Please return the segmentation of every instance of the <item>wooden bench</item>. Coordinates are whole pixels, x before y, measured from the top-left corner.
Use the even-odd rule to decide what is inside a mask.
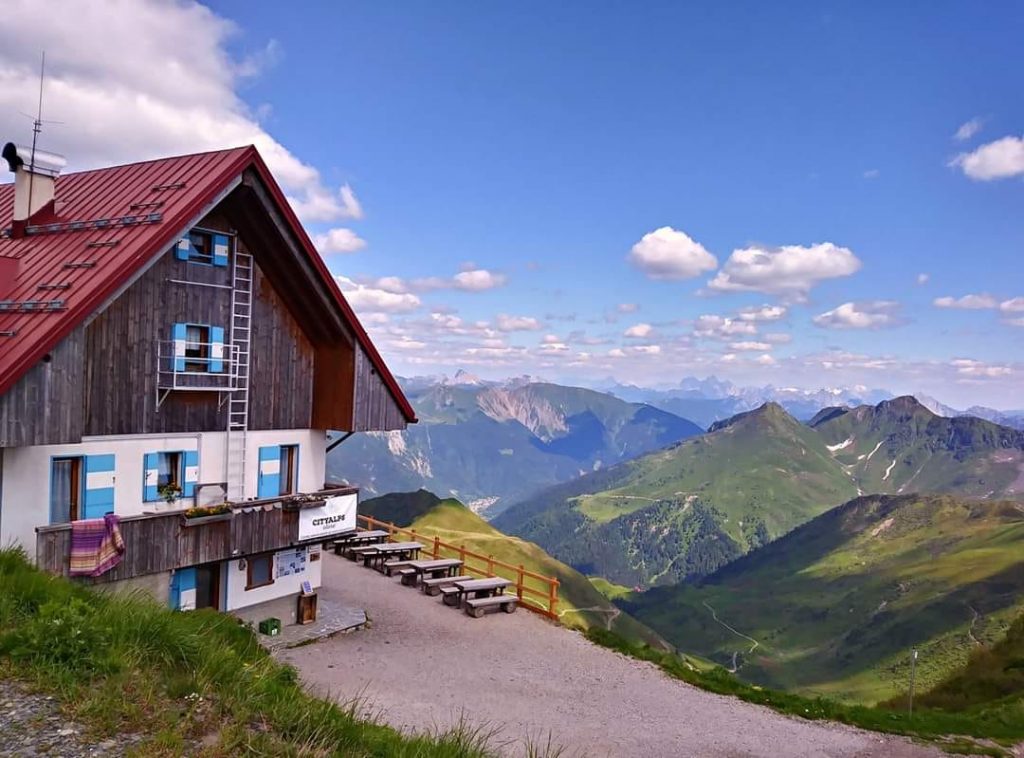
[[[462,597],[462,591],[456,587],[452,586],[440,586],[440,591],[442,602],[446,605],[450,605],[458,607]]]
[[[346,553],[349,560],[355,561],[365,556],[363,555],[375,553],[379,550],[377,546],[363,546],[353,548]]]
[[[398,573],[402,584],[408,586],[415,586],[417,580],[418,574],[417,570],[414,568],[402,568]]]
[[[464,602],[466,613],[476,618],[483,616],[486,609],[493,607],[500,607],[503,612],[512,613],[516,610],[519,598],[515,595],[506,595],[502,594],[488,597],[476,598],[466,598]]]
[[[426,594],[432,596],[437,595],[444,586],[449,586],[455,582],[471,579],[472,577],[468,575],[461,575],[459,576],[425,579],[421,581],[422,591]]]
[[[384,562],[382,570],[388,576],[392,576],[392,572],[396,569],[405,569],[413,561],[409,560],[390,560]],[[412,570],[414,574],[416,570]]]

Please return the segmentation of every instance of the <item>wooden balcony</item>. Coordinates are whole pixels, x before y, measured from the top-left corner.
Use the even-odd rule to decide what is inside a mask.
[[[299,539],[299,514],[302,509],[317,506],[318,502],[294,503],[291,496],[232,504],[230,512],[219,516],[186,520],[183,510],[121,518],[120,528],[125,544],[125,553],[120,564],[100,577],[85,580],[92,583],[106,583],[196,565],[232,559],[302,544]],[[36,561],[39,569],[68,577],[71,541],[71,524],[37,527]],[[357,488],[333,488],[305,494],[315,498],[358,493]]]

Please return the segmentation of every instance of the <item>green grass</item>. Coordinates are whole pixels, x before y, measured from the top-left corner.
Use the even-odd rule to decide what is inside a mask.
[[[826,698],[812,698],[745,683],[721,667],[707,669],[694,665],[690,657],[658,650],[626,640],[605,630],[593,629],[587,632],[587,637],[597,644],[641,660],[652,662],[674,677],[709,691],[769,707],[779,712],[811,720],[832,720],[879,732],[905,735],[938,743],[948,752],[1010,756],[1011,752],[998,746],[1011,746],[1024,738],[1024,692],[1019,688],[1005,694],[987,689],[986,694],[961,701],[956,708],[941,709],[932,705],[927,696],[919,700],[912,716],[897,703],[882,707],[846,704]],[[988,744],[979,740],[997,743]]]
[[[17,677],[39,690],[56,694],[67,717],[85,726],[91,736],[100,739],[128,732],[147,735],[136,751],[140,755],[175,755],[195,752],[201,739],[206,755],[311,755],[443,757],[487,755],[488,731],[468,726],[424,736],[404,736],[361,713],[358,702],[343,707],[306,694],[292,669],[276,662],[260,648],[252,632],[230,617],[210,611],[176,613],[141,597],[95,593],[60,578],[46,576],[31,566],[19,549],[0,550],[0,678]]]
[[[445,542],[507,563],[559,581],[557,613],[562,624],[570,627],[584,629],[595,627],[607,628],[610,623],[612,629],[625,636],[665,647],[660,637],[612,604],[585,576],[569,566],[554,559],[536,544],[502,533],[457,501],[450,499],[443,501],[414,521],[410,528],[428,539],[436,536]],[[526,578],[527,585],[546,592],[548,584]],[[516,575],[499,568],[496,572],[515,581]],[[479,567],[482,563],[477,561],[472,564]]]
[[[614,584],[599,576],[591,576],[587,577],[593,586],[604,596],[610,600],[615,600],[621,598],[628,597],[632,591],[629,587]]]
[[[1024,609],[1024,514],[1012,503],[971,502],[951,497],[925,496],[880,496],[858,499],[819,518],[698,583],[652,590],[617,602],[677,646],[729,666],[737,650],[741,677],[756,684],[859,703],[882,702],[907,691],[909,684],[911,647],[920,651],[916,675],[919,689],[935,685],[963,665],[978,644],[994,644]],[[723,622],[760,643],[751,654],[751,643],[714,621],[709,605]]]

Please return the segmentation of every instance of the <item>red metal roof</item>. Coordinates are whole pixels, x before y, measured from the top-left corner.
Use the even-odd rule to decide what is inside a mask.
[[[62,310],[0,311],[0,396],[4,393],[62,339],[109,300],[142,267],[155,256],[167,251],[181,232],[249,167],[259,174],[335,298],[341,312],[410,424],[416,420],[414,411],[357,318],[254,146],[182,156],[64,175],[56,178],[56,217],[32,218],[31,224],[106,219],[161,213],[161,221],[100,229],[33,234],[15,239],[0,238],[0,275],[16,263],[13,290],[0,294],[5,301],[64,301]],[[0,185],[0,229],[11,228],[14,184]],[[48,289],[44,285],[66,285],[67,289]],[[92,268],[73,266],[94,261]]]

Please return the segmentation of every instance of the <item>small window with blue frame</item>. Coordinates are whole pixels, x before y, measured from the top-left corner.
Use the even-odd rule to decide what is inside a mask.
[[[175,257],[180,260],[216,266],[227,266],[230,250],[230,235],[204,230],[194,229],[180,239],[175,246]]]

